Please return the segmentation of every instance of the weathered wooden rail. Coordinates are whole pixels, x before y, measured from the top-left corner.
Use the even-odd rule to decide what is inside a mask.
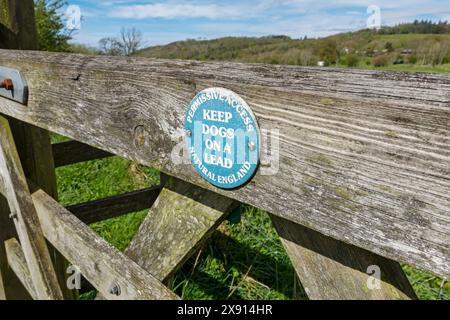
[[[0,50],[0,65],[20,70],[29,83],[29,100],[26,106],[0,97],[0,113],[9,117],[19,155],[27,144],[35,147],[36,159],[46,159],[43,166],[26,164],[31,152],[21,158],[26,176],[42,189],[42,176],[54,176],[53,167],[115,154],[162,171],[166,175],[161,187],[75,207],[71,210],[86,222],[93,222],[138,208],[153,207],[125,255],[114,251],[105,242],[92,247],[90,241],[100,241],[71,213],[57,204],[51,192],[37,191],[27,199],[36,209],[44,235],[63,256],[82,268],[83,275],[107,298],[112,298],[108,287],[113,280],[110,274],[120,278],[120,288],[128,288],[122,298],[171,297],[162,285],[211,233],[238,202],[247,203],[270,212],[301,280],[311,298],[416,298],[397,261],[408,263],[444,277],[450,276],[450,77],[446,75],[393,73],[388,72],[201,62],[74,55],[27,51]],[[257,175],[249,185],[234,191],[219,190],[205,183],[189,164],[175,164],[171,159],[173,149],[182,141],[184,116],[187,105],[199,90],[215,86],[225,87],[236,92],[246,100],[255,112],[261,128],[280,130],[279,155],[262,154],[263,168],[273,156],[279,157],[279,171],[273,175]],[[8,258],[0,259],[3,281],[14,281],[2,270],[9,261],[27,289],[36,281],[24,280],[27,268],[16,241],[10,240],[15,235],[2,229],[0,240],[7,241]],[[97,274],[77,256],[78,250],[96,255],[114,257],[116,263],[128,263],[132,271],[125,271],[104,265]],[[367,290],[367,268],[372,265],[380,266],[382,274],[382,287],[378,290]],[[42,149],[47,133],[42,128],[84,143],[71,142]],[[20,134],[19,126],[40,132],[40,136]],[[143,289],[136,287],[136,280],[147,281]],[[121,206],[122,201],[132,201],[138,204]],[[41,298],[36,287],[30,296]],[[264,139],[263,149],[272,141]],[[149,292],[141,297],[136,292]]]

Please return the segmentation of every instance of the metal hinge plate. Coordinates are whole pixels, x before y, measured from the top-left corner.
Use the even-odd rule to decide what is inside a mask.
[[[26,81],[22,74],[17,70],[0,66],[0,85],[6,80],[11,80],[12,84],[12,88],[6,87],[0,87],[0,97],[7,98],[20,103],[26,105],[28,101],[28,86]]]

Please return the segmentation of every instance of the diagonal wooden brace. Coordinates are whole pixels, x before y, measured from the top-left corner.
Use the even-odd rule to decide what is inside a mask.
[[[11,131],[8,121],[4,117],[0,116],[0,173],[2,186],[0,188],[8,202],[11,213],[11,217],[14,221],[15,226],[25,257],[26,262],[29,269],[38,299],[63,299],[62,292],[57,279],[46,243],[32,199],[30,193]]]
[[[188,258],[192,255],[220,224],[231,210],[235,208],[236,202],[230,199],[213,192],[205,190],[182,181],[168,176],[166,183],[157,200],[126,251],[129,257],[161,281],[167,281]]]

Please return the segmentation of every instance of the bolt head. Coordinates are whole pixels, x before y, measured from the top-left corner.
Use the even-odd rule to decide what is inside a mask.
[[[252,141],[249,143],[249,148],[251,152],[252,150],[252,152],[256,150],[257,146],[256,142]]]
[[[192,131],[190,130],[186,130],[185,135],[186,133],[186,136],[190,138],[191,136],[192,138]]]
[[[5,88],[7,90],[12,90],[13,88],[13,83],[11,79],[6,79],[1,82],[0,83],[0,88]]]
[[[114,285],[110,290],[110,294],[116,296],[120,296],[121,292],[120,286],[118,285]]]

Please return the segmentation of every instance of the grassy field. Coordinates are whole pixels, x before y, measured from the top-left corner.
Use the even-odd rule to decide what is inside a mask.
[[[434,40],[441,41],[450,41],[450,34],[432,34],[434,35],[426,34],[414,34],[403,34],[381,35],[376,35],[375,40],[380,42],[379,44],[381,45],[387,42],[391,42],[394,47],[408,47],[413,41],[417,41],[421,42],[429,40],[430,38]]]
[[[364,60],[357,65],[358,66],[353,67],[354,69],[367,70],[382,70],[386,71],[407,72],[413,72],[436,73],[442,73],[440,74],[450,73],[450,64],[443,64],[434,66],[428,65],[413,65],[407,64],[389,65],[381,67],[374,67],[373,65],[367,64]],[[344,65],[337,65],[338,68],[350,68]]]
[[[401,65],[393,65],[382,67],[378,67],[376,68],[372,66],[366,67],[360,67],[363,69],[387,70],[389,71],[410,72],[415,72],[438,73],[450,73],[450,64],[444,64],[435,66],[423,65],[409,65],[405,64]]]
[[[287,255],[282,246],[267,214],[252,207],[245,207],[240,221],[226,222],[221,225],[210,240],[183,267],[174,277],[170,284],[171,288],[184,299],[307,299]],[[107,159],[92,161],[57,169],[58,185],[60,201],[66,205],[92,200],[157,184],[159,180],[159,173],[153,169],[145,168],[120,158],[114,157]],[[124,251],[148,212],[144,211],[131,214],[92,225],[93,230],[119,249]],[[403,266],[420,299],[450,299],[450,283],[431,275],[408,266]],[[95,291],[82,295],[81,299],[94,299]]]

